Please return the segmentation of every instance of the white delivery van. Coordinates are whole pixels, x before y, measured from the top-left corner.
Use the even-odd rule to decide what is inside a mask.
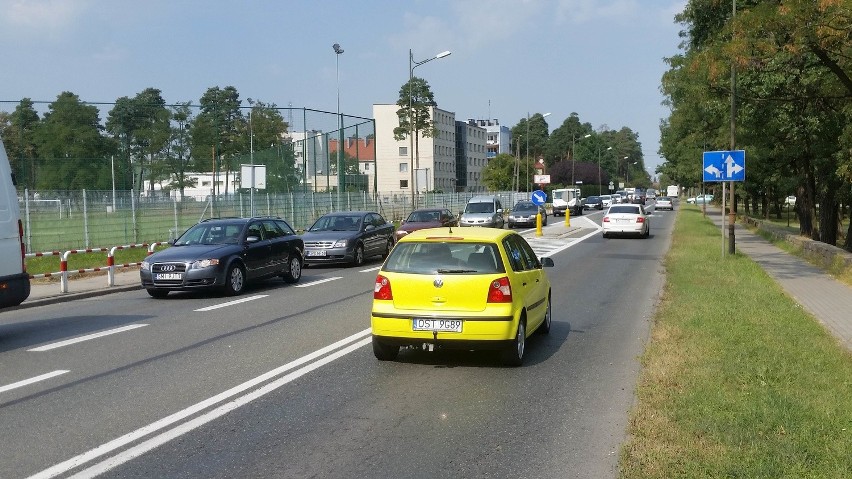
[[[554,216],[564,216],[567,210],[574,216],[582,215],[583,211],[583,206],[581,198],[581,190],[578,188],[571,188],[567,189],[554,189],[552,192],[552,210]]]
[[[26,300],[30,293],[30,286],[29,277],[24,266],[23,227],[20,217],[17,193],[15,186],[15,181],[7,155],[1,139],[0,140],[0,307],[15,306]]]

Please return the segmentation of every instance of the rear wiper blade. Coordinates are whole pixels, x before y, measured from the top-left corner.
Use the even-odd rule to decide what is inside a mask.
[[[473,269],[437,269],[436,272],[439,273],[447,274],[458,273],[470,273],[477,272],[477,270]]]

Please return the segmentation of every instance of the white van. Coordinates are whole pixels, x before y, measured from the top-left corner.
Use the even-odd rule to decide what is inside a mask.
[[[24,265],[23,228],[19,211],[18,198],[15,186],[15,181],[7,155],[1,139],[0,140],[0,307],[16,306],[23,302],[30,295],[30,281]]]

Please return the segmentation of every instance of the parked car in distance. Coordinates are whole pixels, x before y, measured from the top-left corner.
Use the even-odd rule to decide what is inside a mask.
[[[305,264],[310,265],[316,264],[347,263],[357,266],[363,264],[366,258],[378,255],[386,257],[394,246],[394,226],[377,213],[368,211],[354,211],[352,212],[334,212],[326,214],[317,219],[302,235],[305,247]]]
[[[518,201],[513,207],[508,217],[507,224],[509,228],[513,228],[519,226],[536,227],[536,218],[537,214],[541,213],[542,223],[543,226],[547,225],[547,213],[545,207],[536,205],[531,201]]]
[[[673,211],[673,201],[671,197],[665,196],[661,196],[656,199],[656,203],[655,210],[669,210]]]
[[[585,199],[584,209],[594,209],[603,210],[603,202],[601,196],[590,196]]]
[[[216,289],[228,295],[239,295],[247,282],[279,276],[289,283],[297,283],[301,277],[303,262],[304,244],[302,239],[287,222],[280,218],[264,217],[249,218],[219,218],[205,220],[191,227],[178,238],[171,243],[171,247],[148,256],[141,264],[140,273],[141,284],[153,298],[164,298],[172,291],[184,291],[202,289]]]
[[[643,205],[634,204],[612,205],[604,215],[602,222],[602,234],[605,239],[613,235],[635,235],[646,239],[650,233],[650,218],[647,216]]]
[[[396,230],[395,235],[397,240],[406,235],[414,231],[421,229],[445,226],[458,226],[458,220],[449,209],[443,208],[427,208],[412,211]]]
[[[709,204],[714,199],[714,195],[710,194],[705,194],[703,195],[699,195],[695,197],[691,197],[687,199],[687,203],[696,204],[698,205],[703,204]]]
[[[499,198],[492,196],[483,195],[479,196],[475,196],[468,201],[462,214],[459,221],[460,226],[478,226],[499,228],[503,228],[505,223],[503,215],[503,207]]]
[[[486,228],[461,228],[450,230],[442,228],[419,230],[402,238],[383,265],[376,278],[371,316],[373,354],[380,360],[394,360],[403,346],[456,349],[493,349],[501,351],[503,364],[517,366],[523,362],[527,337],[535,331],[549,332],[551,325],[551,286],[543,266],[553,266],[552,258],[539,259],[523,237],[511,230]]]

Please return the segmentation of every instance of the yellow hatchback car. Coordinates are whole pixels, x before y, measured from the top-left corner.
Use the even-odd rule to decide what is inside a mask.
[[[539,259],[523,237],[509,230],[471,227],[421,229],[404,237],[397,243],[376,277],[371,318],[373,351],[378,360],[395,360],[401,346],[422,346],[459,349],[500,349],[505,365],[518,366],[523,362],[526,338],[537,330],[543,333],[549,332],[551,324],[551,286],[543,267],[555,265],[551,259],[546,257]]]

